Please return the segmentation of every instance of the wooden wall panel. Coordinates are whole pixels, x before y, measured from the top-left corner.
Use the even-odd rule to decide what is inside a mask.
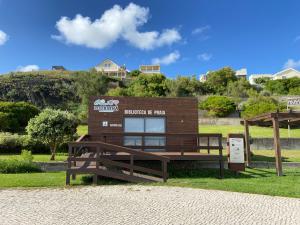
[[[198,103],[196,98],[153,98],[131,97],[118,97],[98,96],[90,97],[88,123],[88,133],[93,140],[97,140],[104,133],[123,133],[123,121],[124,117],[132,116],[133,117],[154,117],[158,116],[159,117],[164,116],[166,119],[166,133],[172,134],[189,133],[198,134]],[[97,100],[105,100],[106,104],[110,100],[118,100],[118,111],[110,112],[100,112],[94,109],[94,102]],[[155,110],[161,111],[165,111],[165,115],[124,115],[125,110],[147,110],[145,111],[152,110],[152,114]],[[173,145],[180,142],[173,139],[169,141],[167,139],[167,145],[172,143]],[[107,121],[109,126],[105,127],[102,126],[102,121]],[[194,138],[186,138],[190,141]]]

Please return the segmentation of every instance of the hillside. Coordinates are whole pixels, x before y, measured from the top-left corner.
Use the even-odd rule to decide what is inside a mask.
[[[55,107],[64,108],[71,102],[75,103],[80,101],[76,93],[75,81],[76,73],[63,71],[64,72],[52,71],[39,71],[37,72],[22,72],[12,73],[0,76],[0,101],[21,101],[30,102],[41,108],[48,107],[48,106]]]

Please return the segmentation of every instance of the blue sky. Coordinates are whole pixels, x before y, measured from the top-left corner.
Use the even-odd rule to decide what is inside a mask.
[[[248,74],[257,73],[275,73],[287,66],[300,68],[300,1],[260,0],[196,0],[182,1],[178,0],[168,1],[155,0],[145,1],[71,0],[0,0],[0,73],[4,73],[17,70],[28,65],[35,65],[41,69],[49,69],[53,65],[62,65],[71,70],[87,70],[106,58],[110,58],[120,64],[125,64],[129,70],[136,69],[140,64],[161,63],[162,71],[171,78],[177,75],[197,75],[226,66],[230,66],[237,70],[245,66],[248,70]]]

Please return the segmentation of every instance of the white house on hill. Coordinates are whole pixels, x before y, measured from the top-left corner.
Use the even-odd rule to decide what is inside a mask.
[[[253,74],[249,77],[249,81],[252,85],[256,84],[255,80],[258,78],[270,78],[271,80],[275,80],[291,78],[296,77],[300,78],[300,72],[292,68],[287,68],[289,69],[286,69],[274,74]]]
[[[296,77],[300,78],[300,72],[292,68],[288,68],[273,75],[273,80],[284,79]]]
[[[121,66],[120,66],[116,63],[109,59],[106,59],[101,62],[101,63],[96,66],[95,65],[95,70],[99,72],[103,72],[105,75],[117,78],[121,78],[122,79],[126,78],[126,76],[128,72],[126,69],[125,65]]]

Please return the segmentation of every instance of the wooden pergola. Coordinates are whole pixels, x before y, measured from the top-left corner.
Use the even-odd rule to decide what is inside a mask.
[[[249,166],[251,162],[250,140],[249,127],[250,126],[254,125],[259,126],[270,126],[270,124],[273,128],[274,136],[274,144],[276,164],[276,169],[278,177],[283,175],[282,169],[281,154],[280,136],[279,127],[280,124],[298,125],[299,124],[300,126],[300,112],[294,112],[290,111],[288,112],[280,112],[268,113],[257,116],[252,118],[246,119],[243,121],[241,121],[241,124],[244,125],[245,132],[246,152],[246,156],[247,166]]]

